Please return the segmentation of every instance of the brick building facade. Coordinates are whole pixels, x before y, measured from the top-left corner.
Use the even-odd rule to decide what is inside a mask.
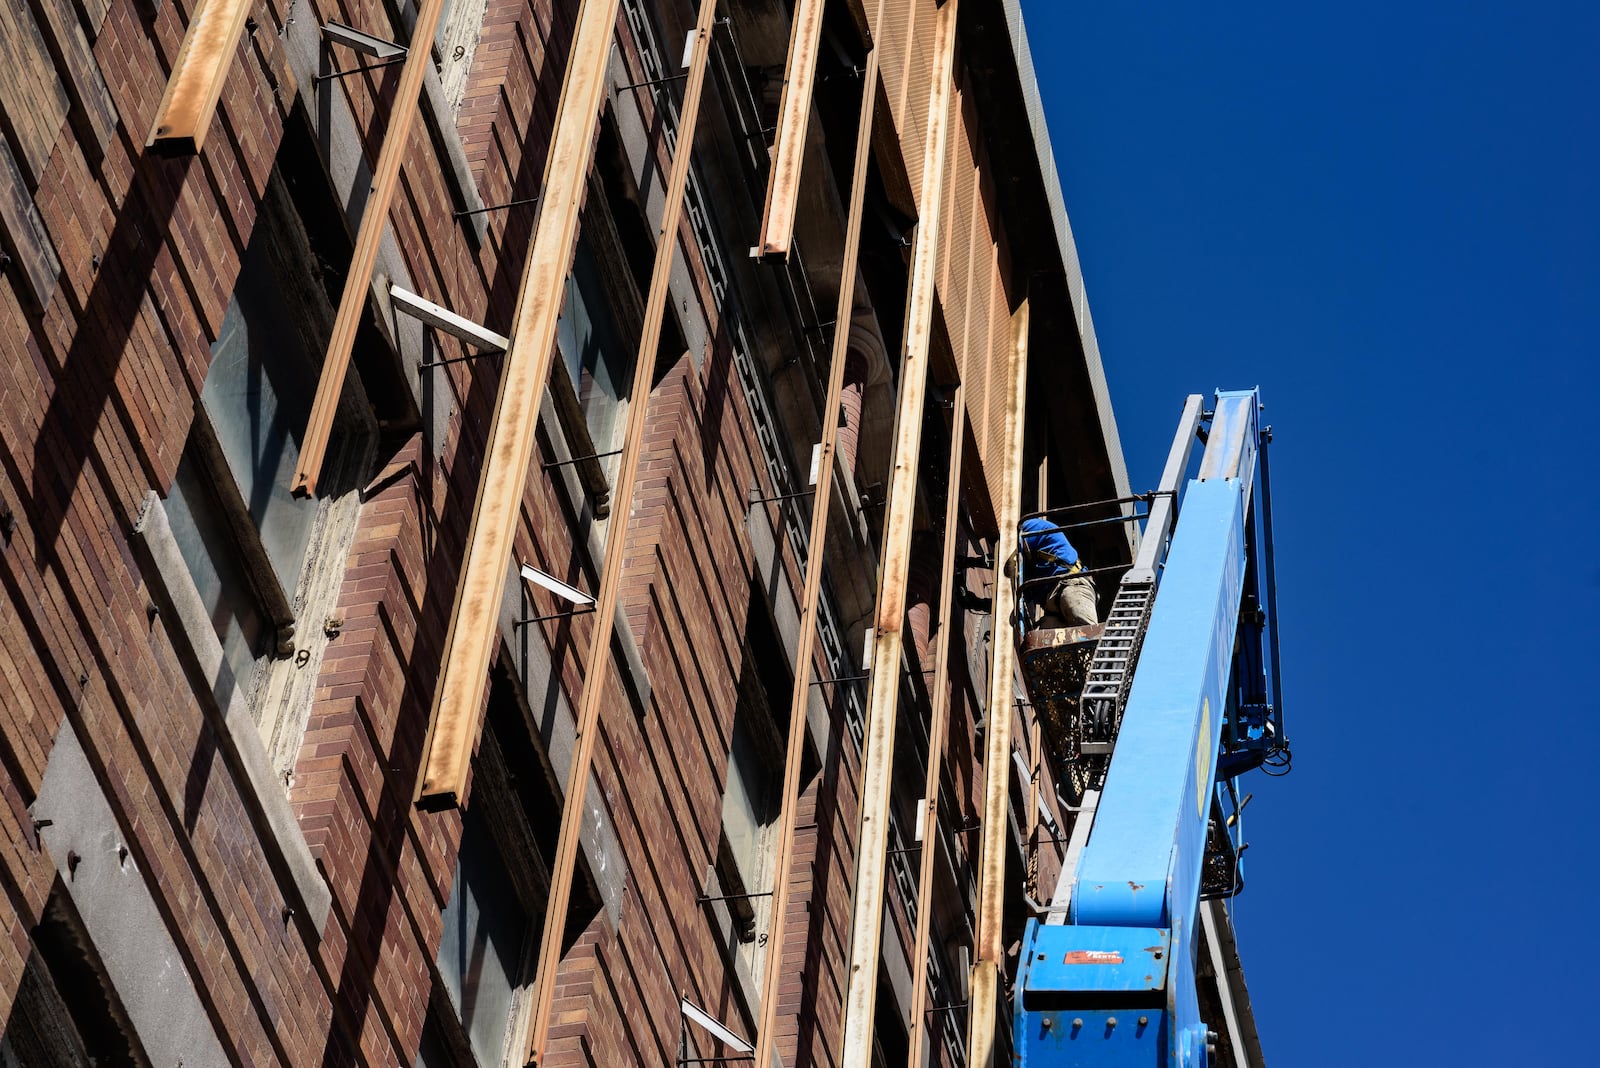
[[[862,663],[884,563],[885,490],[896,462],[917,464],[873,1057],[903,1064],[911,1030],[918,843],[939,850],[928,969],[926,1063],[964,1064],[965,985],[972,952],[991,620],[985,613],[1005,471],[1005,379],[1018,308],[1030,304],[1023,501],[1095,501],[1127,495],[1125,474],[1019,17],[1012,0],[962,0],[940,205],[919,202],[934,69],[934,0],[888,0],[875,38],[872,1],[826,5],[794,242],[787,261],[751,259],[794,16],[783,0],[724,0],[710,44],[702,107],[632,499],[613,493],[668,170],[677,151],[683,43],[696,18],[689,0],[621,0],[556,346],[504,595],[469,791],[459,806],[414,803],[504,357],[427,324],[402,307],[404,290],[496,332],[512,321],[578,16],[578,0],[449,0],[439,26],[315,496],[289,488],[400,74],[323,31],[329,22],[403,42],[418,14],[407,0],[258,0],[227,55],[219,102],[198,153],[158,153],[145,146],[199,0],[18,0],[0,13],[0,786],[7,802],[0,873],[0,1064],[521,1064],[563,803],[584,806],[545,1064],[652,1065],[729,1053],[685,1019],[685,1000],[744,1036],[755,1031],[766,955],[781,950],[777,1049],[785,1065],[839,1065],[859,835],[866,694]],[[782,946],[768,940],[773,838],[809,552],[825,553],[790,880]],[[1050,877],[1059,810],[1026,708],[999,710],[1014,725],[1015,781],[1008,929],[1020,928],[1024,889]],[[920,455],[894,457],[913,232],[935,210],[943,220]],[[880,73],[851,315],[836,322],[863,65],[876,46]],[[836,478],[826,539],[810,538],[807,466],[823,426],[830,347],[849,335]],[[618,612],[597,620],[519,569],[595,592],[608,543],[626,545]],[[581,791],[571,781],[578,701],[585,685],[605,688],[594,761]],[[953,631],[949,737],[928,736],[935,639]],[[948,493],[959,493],[960,597],[939,605],[942,518]],[[945,752],[939,826],[920,826],[924,766],[932,749]],[[1083,548],[1107,564],[1128,560],[1128,539],[1107,526],[1089,532]],[[589,678],[584,657],[596,625],[613,635],[604,677]],[[946,484],[952,425],[967,427],[959,486]]]

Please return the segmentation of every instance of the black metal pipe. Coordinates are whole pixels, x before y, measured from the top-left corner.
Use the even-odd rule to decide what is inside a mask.
[[[625,84],[617,87],[618,92],[630,89],[650,86],[687,79],[690,75],[686,72],[681,74],[646,80]]]
[[[436,361],[419,363],[418,367],[419,371],[430,368],[504,354],[503,350],[474,353],[463,356],[448,358]]]
[[[328,73],[315,76],[313,82],[320,83],[327,80],[340,79],[352,75],[403,63],[407,57],[403,55],[377,63],[361,65],[351,68],[333,71]]]
[[[1116,564],[1070,572],[1066,572],[1028,579],[1019,584],[1019,588],[1024,589],[1037,588],[1048,582],[1055,582],[1074,577],[1094,575],[1115,572],[1124,572],[1131,568],[1132,564]]]
[[[1093,526],[1117,523],[1136,522],[1148,518],[1148,512],[1130,514],[1086,520],[1057,525],[1045,530],[1029,531],[1025,537],[1032,537],[1051,532],[1063,531]]]
[[[751,506],[762,503],[768,503],[776,501],[792,499],[811,495],[815,493],[815,488],[796,492],[767,497],[753,498],[748,501]]]
[[[542,464],[543,469],[548,470],[554,468],[615,455],[622,453],[624,449],[618,449],[605,452],[601,452]]]
[[[468,216],[508,209],[513,207],[537,203],[541,199],[538,195],[530,198],[526,198],[491,206],[473,209],[468,209],[454,212],[453,217],[458,219]]]
[[[592,614],[595,610],[594,606],[524,618],[514,621],[514,628],[541,621],[559,618],[567,618],[584,614]]]
[[[743,900],[752,898],[772,896],[772,891],[762,892],[744,893],[712,896],[701,895],[696,899],[702,903],[731,900]]]
[[[1096,507],[1130,504],[1142,502],[1148,504],[1155,498],[1162,496],[1176,496],[1175,491],[1156,490],[1145,493],[1116,498],[1058,506],[1033,513],[1025,514],[1021,518],[1025,519],[1046,517],[1072,511]]]
[[[816,686],[865,680],[871,677],[870,673],[859,674],[859,675],[812,680],[810,685]]]

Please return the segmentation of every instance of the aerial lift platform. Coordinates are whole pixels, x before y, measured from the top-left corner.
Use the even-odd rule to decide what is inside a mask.
[[[1141,549],[1121,581],[1106,621],[1094,627],[1032,632],[1023,642],[1023,670],[1076,813],[1059,885],[1028,923],[1014,994],[1015,1054],[1025,1068],[1064,1066],[1198,1068],[1258,1061],[1252,1028],[1243,1042],[1231,990],[1243,990],[1230,961],[1233,934],[1219,903],[1242,887],[1239,775],[1256,768],[1282,774],[1289,760],[1282,724],[1267,457],[1270,428],[1260,428],[1258,392],[1219,391],[1208,413],[1198,395],[1190,397],[1158,491],[1152,494]],[[1196,478],[1185,481],[1196,436],[1206,443]],[[1204,1008],[1196,977],[1202,970],[1216,976]],[[1227,1030],[1226,1057],[1216,1058],[1218,1027]]]

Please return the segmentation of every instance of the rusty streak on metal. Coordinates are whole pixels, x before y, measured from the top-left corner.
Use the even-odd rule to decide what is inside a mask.
[[[787,259],[790,250],[797,198],[807,136],[825,0],[798,0],[795,10],[774,142],[771,152],[771,163],[756,256]]]
[[[799,634],[792,693],[773,883],[774,896],[755,1038],[755,1064],[771,1064],[777,1036],[777,991],[780,987],[801,772],[816,634],[816,612],[822,576],[833,483],[840,407],[850,330],[834,330],[816,485],[809,530],[810,545],[801,600]],[[837,323],[848,323],[853,310],[861,225],[863,217],[879,71],[878,49],[870,49],[865,65],[836,316]],[[881,21],[885,0],[878,0],[874,29]]]
[[[371,182],[344,287],[300,450],[291,492],[297,496],[314,496],[356,337],[368,300],[372,276],[417,110],[423,81],[433,61],[431,49],[444,0],[423,0],[410,39],[415,46],[408,50]],[[325,85],[321,91],[335,91]]]
[[[569,265],[574,254],[579,217],[604,87],[605,68],[619,0],[585,0],[580,12],[566,71],[544,175],[543,205],[523,275],[492,422],[433,705],[417,798],[457,804],[463,795],[483,709],[489,668],[498,635],[498,615],[532,454],[540,404],[546,386]],[[610,616],[596,617],[602,629],[609,627]],[[427,56],[427,47],[413,53]]]
[[[678,239],[678,233],[718,0],[700,0],[691,64],[680,114],[676,154],[670,168],[634,372],[626,431],[614,499],[621,507],[611,519],[596,605],[596,625],[591,633],[576,726],[575,746],[569,773],[535,979],[536,989],[524,1062],[544,1062],[581,830],[584,803],[609,673],[613,625],[621,584],[631,506],[639,465],[653,372]],[[607,19],[606,26],[614,24],[616,2],[611,0]],[[603,51],[594,66],[603,70]]]
[[[843,1027],[842,1064],[862,1066],[871,1062],[875,994],[880,950],[894,734],[899,690],[905,599],[929,357],[935,317],[935,289],[944,167],[950,119],[956,22],[959,0],[948,0],[936,14],[927,135],[925,139],[920,204],[924,208],[913,245],[901,367],[902,383],[896,422],[896,437],[883,539],[883,560],[877,604],[861,780],[861,816]]]
[[[244,25],[253,5],[252,0],[204,0],[188,25],[145,146],[172,155],[196,154],[201,150]]]
[[[1004,907],[1006,842],[1008,821],[1013,676],[1016,653],[1015,619],[1017,599],[1017,532],[1019,525],[1030,306],[1026,297],[1012,317],[1013,343],[1005,378],[1007,389],[997,522],[999,533],[993,599],[992,673],[989,681],[984,792],[978,875],[978,907],[971,989],[967,1063],[972,1068],[989,1068],[993,1059],[997,1006],[1004,955],[1001,930]]]
[[[948,678],[948,658],[952,642],[951,629],[963,452],[966,424],[964,386],[958,386],[953,396],[954,412],[952,423],[938,616],[939,624],[932,691],[932,703],[925,784],[922,844],[914,948],[908,1065],[922,1065],[927,1023],[925,1010],[927,961],[931,934],[932,898],[939,812],[938,801],[950,701]]]

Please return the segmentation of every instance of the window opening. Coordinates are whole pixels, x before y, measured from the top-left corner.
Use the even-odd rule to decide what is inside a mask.
[[[793,678],[784,661],[763,596],[758,588],[751,591],[739,684],[739,699],[731,734],[717,867],[724,894],[761,896],[734,896],[727,901],[739,943],[734,951],[753,974],[760,974],[767,949],[766,933],[772,900],[770,896],[785,759],[788,703]]]
[[[38,925],[31,934],[31,949],[0,1043],[0,1068],[73,1068],[85,1064],[149,1065],[149,1061],[120,1000],[66,894],[65,887],[57,879]]]
[[[348,232],[303,114],[297,112],[286,127],[211,355],[211,361],[166,508],[172,532],[224,650],[234,681],[250,705],[276,764],[292,761],[311,694],[273,683],[286,693],[264,701],[268,659],[296,653],[296,617],[307,609],[305,589],[314,569],[341,566],[357,510],[342,507],[338,523],[330,520],[330,501],[354,489],[376,435],[376,421],[361,383],[353,375],[336,418],[326,495],[301,499],[290,492],[322,354],[334,320],[333,301],[342,290],[343,276],[329,264],[347,259]],[[366,325],[356,344],[359,353],[376,335]]]
[[[456,1068],[508,1064],[521,1052],[513,1047],[532,1004],[532,987],[550,882],[549,865],[556,851],[561,800],[552,768],[531,734],[532,717],[509,673],[502,664],[493,671],[485,727],[474,763],[472,791],[463,814],[463,830],[451,895],[442,916],[443,931],[418,1068]],[[564,950],[572,946],[602,906],[597,886],[581,854],[564,939]]]
[[[886,967],[880,962],[879,967],[878,990],[874,1012],[873,1048],[872,1061],[873,1068],[889,1068],[906,1064],[909,1052],[909,1038],[903,1012],[892,993],[893,987]]]
[[[573,269],[568,281],[558,331],[559,346],[593,450],[602,454],[619,446],[634,363],[634,348],[624,337],[613,312],[605,278],[588,239],[578,242]],[[603,457],[608,482],[617,469],[617,457]]]

